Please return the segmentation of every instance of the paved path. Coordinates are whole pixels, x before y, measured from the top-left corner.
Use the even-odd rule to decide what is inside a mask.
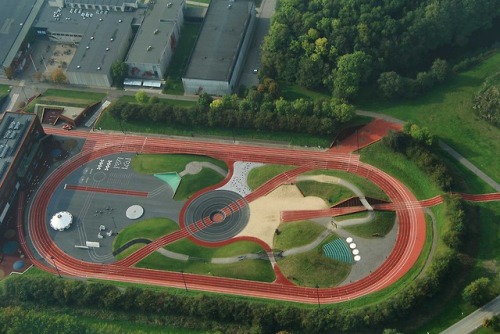
[[[490,177],[483,172],[464,157],[444,142],[439,139],[438,145],[444,150],[456,159],[463,165],[472,172],[480,178],[486,183],[492,187],[498,192],[500,192],[500,185]],[[366,111],[358,110],[355,112],[360,115],[371,117],[384,119],[384,120],[402,124],[404,123],[404,121],[390,116],[378,113]]]
[[[466,317],[460,321],[456,323],[447,329],[441,332],[441,334],[466,334],[474,332],[478,328],[482,326],[483,319],[487,318],[491,318],[493,315],[500,314],[500,296],[497,296],[494,300],[480,308]]]

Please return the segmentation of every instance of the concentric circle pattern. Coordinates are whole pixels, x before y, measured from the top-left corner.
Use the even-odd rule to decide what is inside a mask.
[[[216,190],[202,194],[191,202],[186,209],[184,217],[185,225],[186,229],[197,239],[206,242],[213,243],[228,240],[235,236],[243,230],[248,223],[250,211],[247,202],[238,194],[234,192],[226,190]]]

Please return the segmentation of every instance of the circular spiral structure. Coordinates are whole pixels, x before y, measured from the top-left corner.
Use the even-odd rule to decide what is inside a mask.
[[[226,190],[216,190],[202,194],[191,202],[186,209],[184,216],[185,227],[195,238],[201,241],[212,243],[219,242],[231,239],[243,230],[248,223],[250,212],[248,205],[244,198],[234,192]]]

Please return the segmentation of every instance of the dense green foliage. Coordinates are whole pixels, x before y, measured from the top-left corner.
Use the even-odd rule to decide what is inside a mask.
[[[441,47],[465,45],[474,31],[490,27],[494,18],[500,15],[498,4],[496,0],[481,0],[475,1],[459,0],[391,1],[361,0],[357,1],[345,0],[326,1],[322,0],[281,0],[271,23],[270,31],[263,44],[262,64],[266,75],[302,85],[309,88],[326,89],[333,92],[335,96],[349,98],[357,94],[360,84],[375,79],[383,72],[411,73],[420,66],[428,66],[432,61],[431,52]]]
[[[434,183],[442,189],[448,189],[451,185],[452,180],[445,164],[441,162],[437,156],[433,154],[429,147],[426,143],[432,143],[432,140],[427,131],[416,131],[416,130],[410,133],[400,132],[392,132],[386,137],[384,137],[382,142],[388,147],[396,152],[404,154],[409,159],[413,162],[429,176]],[[411,130],[412,126],[407,129]]]
[[[113,83],[114,86],[119,87],[123,87],[124,83],[123,83],[128,73],[128,65],[126,64],[122,61],[118,59],[113,62],[111,66],[111,75]]]
[[[485,277],[481,277],[472,282],[464,288],[462,295],[464,300],[476,306],[480,306],[484,304],[489,301],[492,297],[490,287],[489,289],[491,283],[489,278]]]
[[[500,72],[497,72],[486,78],[480,90],[474,99],[474,103],[473,108],[476,114],[480,116],[483,119],[500,128]]]
[[[276,99],[278,92],[277,84],[271,80],[266,80],[255,89],[249,90],[245,98],[240,99],[235,95],[226,95],[222,99],[212,100],[201,94],[198,105],[184,108],[157,103],[145,103],[139,104],[117,101],[108,106],[108,112],[116,119],[126,121],[149,121],[167,125],[173,124],[183,126],[203,126],[215,128],[250,129],[261,131],[305,133],[315,135],[331,135],[336,133],[342,126],[354,117],[354,107],[336,99],[314,101],[303,99],[298,99],[292,102],[281,99]]]

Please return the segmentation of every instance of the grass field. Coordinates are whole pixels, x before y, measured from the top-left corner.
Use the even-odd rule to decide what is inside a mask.
[[[443,192],[430,181],[426,174],[422,171],[414,164],[408,160],[401,154],[393,152],[380,142],[378,142],[361,150],[361,161],[370,164],[383,170],[405,184],[419,200],[430,198]]]
[[[261,260],[247,260],[225,264],[218,264],[210,263],[210,259],[217,258],[233,257],[250,253],[257,253],[263,251],[261,247],[255,243],[246,241],[238,242],[221,247],[211,248],[197,245],[186,239],[184,239],[168,245],[164,248],[173,252],[188,255],[193,258],[188,261],[181,261],[168,258],[156,253],[150,255],[138,263],[137,266],[147,268],[174,271],[183,271],[187,273],[191,273],[260,281],[271,282],[275,279],[274,272],[269,261]]]
[[[316,196],[321,198],[325,200],[330,206],[335,204],[341,201],[356,196],[350,189],[337,184],[330,184],[313,181],[307,181],[300,181],[296,183],[297,186],[301,191],[305,197],[310,196]]]
[[[134,239],[143,238],[154,240],[164,235],[169,234],[179,229],[179,227],[177,223],[167,218],[151,218],[132,224],[121,230],[113,242],[112,249],[114,251],[121,247],[121,246]],[[124,255],[119,254],[121,259]]]
[[[310,251],[294,255],[288,256],[278,261],[281,270],[284,275],[296,284],[301,286],[314,287],[318,286],[323,288],[336,286],[346,278],[350,271],[351,266],[342,262],[331,259],[323,255],[322,246],[327,243],[339,238],[335,235],[331,235],[325,239],[322,243]]]
[[[278,228],[280,232],[280,235],[274,234],[273,247],[274,249],[285,250],[306,245],[314,241],[325,229],[324,227],[318,224],[311,221],[301,221],[297,222],[293,222],[280,224]]]
[[[251,170],[247,178],[247,183],[250,189],[254,190],[274,177],[282,173],[296,168],[295,166],[277,165],[263,165],[265,166],[258,167]]]
[[[145,154],[141,155],[136,155],[132,160],[132,166],[134,171],[145,174],[150,174],[168,172],[175,172],[179,173],[183,171],[188,163],[195,161],[200,162],[209,162],[227,171],[227,167],[224,162],[206,156],[190,155],[183,155],[173,154],[169,155],[151,154]],[[182,180],[175,194],[174,198],[178,200],[185,200],[198,191],[205,188],[221,182],[226,177],[209,168],[202,168],[201,172],[193,175],[188,174],[182,177]]]
[[[227,165],[222,161],[206,156],[182,154],[141,154],[133,157],[131,164],[134,171],[144,174],[151,174],[169,172],[175,172],[179,173],[183,171],[188,163],[196,161],[199,162],[209,162],[214,164],[227,171]]]
[[[354,185],[367,197],[371,197],[383,200],[389,200],[388,196],[376,185],[370,181],[364,178],[357,175],[341,171],[333,170],[316,170],[304,173],[304,175],[324,175],[336,177],[344,180]]]
[[[358,105],[360,109],[378,112],[396,117],[405,120],[409,120],[419,125],[428,127],[430,131],[455,149],[497,182],[500,182],[500,154],[500,130],[487,122],[478,118],[472,111],[472,103],[473,97],[486,77],[500,68],[500,52],[498,52],[471,70],[459,74],[453,77],[445,84],[437,87],[427,94],[417,99],[408,101],[388,102],[383,100],[374,92],[365,96]]]
[[[192,106],[197,104],[197,102],[195,101],[188,101],[172,99],[164,98],[160,98],[159,96],[159,102],[166,105],[176,106],[187,107]],[[125,95],[118,98],[118,101],[122,102],[133,103],[137,103],[137,101],[134,96]]]
[[[79,107],[83,108],[100,101],[107,95],[103,93],[85,92],[72,90],[52,89],[47,89],[43,94],[43,95],[32,101],[25,109],[26,113],[27,112],[33,113],[36,104],[55,104],[75,107]]]
[[[388,234],[392,229],[394,227],[396,216],[395,212],[388,212],[377,211],[375,214],[374,220],[370,222],[362,224],[350,226],[345,226],[344,229],[357,236],[367,238],[382,237]],[[351,215],[346,215],[341,218],[347,218]]]
[[[175,49],[174,53],[167,69],[165,78],[167,82],[163,91],[169,94],[178,94],[182,95],[184,92],[182,81],[182,76],[188,64],[190,56],[195,45],[199,32],[201,28],[201,24],[193,23],[184,23],[181,32],[181,37]],[[209,0],[202,0],[203,3],[209,3]]]

